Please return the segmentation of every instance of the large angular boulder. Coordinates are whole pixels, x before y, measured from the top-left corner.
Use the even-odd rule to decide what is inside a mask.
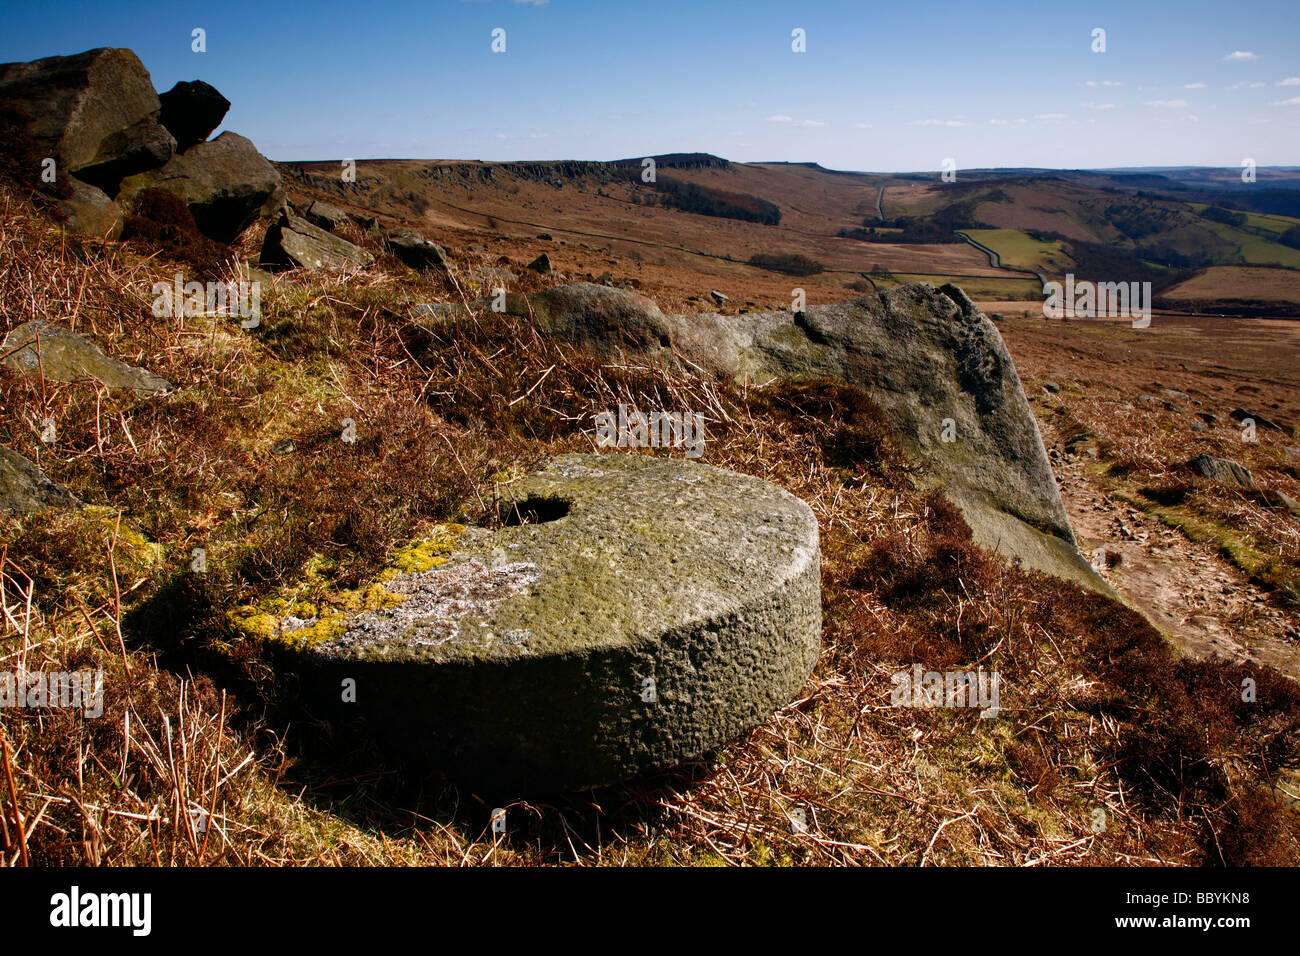
[[[1109,593],[1108,587],[1080,554],[1042,441],[1009,352],[995,327],[958,287],[914,283],[840,303],[809,306],[804,312],[758,312],[739,315],[665,315],[646,297],[629,291],[576,282],[533,295],[511,294],[506,298],[506,312],[532,317],[545,332],[581,345],[612,362],[630,356],[705,370],[721,377],[748,380],[833,378],[862,388],[892,417],[897,432],[963,513],[978,543],[1019,559],[1023,564]],[[440,321],[455,320],[460,311],[456,307],[423,313]]]
[[[266,232],[261,254],[261,263],[270,266],[351,271],[363,269],[373,263],[373,256],[357,246],[314,225],[302,218],[286,213]]]
[[[399,552],[394,567],[364,594],[340,594],[310,605],[280,596],[232,615],[239,628],[286,648],[311,709],[335,723],[358,728],[406,770],[442,769],[464,784],[506,791],[568,789],[602,784],[695,758],[762,722],[797,696],[818,659],[821,629],[818,524],[807,504],[763,480],[677,459],[611,453],[560,456],[509,488],[502,528],[445,527],[427,541]]]
[[[76,509],[82,504],[75,496],[53,482],[31,461],[10,449],[0,447],[0,511],[25,514],[49,508]]]
[[[161,106],[145,67],[131,50],[102,48],[70,56],[55,56],[34,61],[0,64],[0,100],[13,102],[33,118],[31,133],[56,158],[60,172],[76,174],[88,168],[99,170],[96,179],[139,164],[165,147],[155,129]]]
[[[56,202],[65,217],[68,229],[81,235],[116,240],[121,236],[124,223],[123,210],[100,189],[76,179],[70,179],[71,195],[67,198]]]
[[[116,200],[124,205],[145,188],[156,187],[166,189],[185,201],[204,235],[222,242],[230,242],[258,217],[260,212],[282,194],[281,175],[257,150],[249,140],[233,132],[225,132],[214,140],[194,145],[159,168],[132,176],[123,181]]]
[[[194,145],[205,141],[220,124],[232,104],[222,94],[209,84],[200,80],[178,82],[172,89],[159,95],[161,106],[160,122],[176,140],[178,151],[183,151]]]
[[[0,345],[0,354],[5,365],[29,376],[40,375],[51,381],[66,382],[93,380],[112,390],[127,390],[144,395],[165,393],[173,388],[166,380],[146,370],[128,365],[106,355],[91,341],[61,326],[41,320],[33,320],[11,330]]]

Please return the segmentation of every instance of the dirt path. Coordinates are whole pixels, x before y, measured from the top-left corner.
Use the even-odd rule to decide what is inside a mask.
[[[1214,655],[1234,660],[1253,659],[1300,680],[1300,616],[1254,584],[1212,546],[1193,542],[1153,517],[1106,493],[1085,467],[1090,458],[1065,451],[1050,424],[1039,421],[1067,510],[1085,556],[1104,548],[1108,567],[1101,574],[1132,604],[1143,611],[1187,652],[1202,657]]]

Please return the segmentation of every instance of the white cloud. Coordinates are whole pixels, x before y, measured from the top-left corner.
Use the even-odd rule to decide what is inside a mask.
[[[1202,89],[1206,88],[1207,84],[1203,82],[1195,82],[1191,83],[1184,84],[1183,89]]]
[[[989,120],[991,125],[1008,125],[1008,121],[1005,119],[998,118],[994,118]]]
[[[1094,110],[1109,110],[1117,108],[1117,104],[1113,103],[1102,103],[1086,102],[1079,105],[1083,108]]]
[[[1229,89],[1250,88],[1261,88],[1267,86],[1267,84],[1263,82],[1239,82],[1229,87]]]
[[[783,114],[776,114],[766,118],[766,122],[786,124],[792,124],[798,127],[809,128],[818,128],[831,125],[827,122],[818,120],[796,120],[791,116]]]
[[[1300,77],[1288,77],[1274,84],[1277,86],[1293,86],[1300,85]]]
[[[1086,81],[1085,86],[1094,87],[1100,86],[1105,87],[1118,87],[1124,84],[1120,81],[1105,80],[1101,81],[1089,80],[1091,81]]]
[[[1035,114],[1033,118],[1037,121],[1058,122],[1066,118],[1066,114],[1062,113],[1046,113],[1042,114]]]
[[[1275,101],[1273,105],[1286,105],[1284,106],[1300,105],[1300,95],[1283,101]]]
[[[1234,51],[1223,58],[1224,60],[1237,62],[1254,60],[1259,59],[1259,55],[1248,51]]]
[[[910,121],[908,125],[915,126],[932,126],[955,127],[963,127],[971,125],[967,122],[956,120],[926,119]]]
[[[1187,114],[1186,119],[1192,122],[1199,122],[1199,117],[1194,114]]]
[[[851,128],[858,129],[869,129],[873,128],[873,124],[867,123],[853,123]]]
[[[1160,100],[1146,101],[1144,105],[1157,108],[1185,108],[1189,106],[1188,100],[1180,99],[1173,99],[1171,100]]]

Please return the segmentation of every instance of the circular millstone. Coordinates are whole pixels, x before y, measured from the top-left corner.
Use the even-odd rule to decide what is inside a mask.
[[[365,717],[365,733],[384,751],[400,753],[405,763],[447,769],[459,779],[525,788],[577,788],[602,784],[696,757],[755,726],[797,696],[819,655],[821,622],[818,527],[809,506],[787,492],[759,479],[677,459],[609,454],[556,456],[542,470],[505,486],[504,527],[459,529],[443,541],[440,556],[381,578],[384,595],[367,592],[366,610],[321,624],[288,614],[276,627],[281,639],[305,659],[304,681],[338,718]],[[355,681],[355,702],[341,702],[348,681]]]

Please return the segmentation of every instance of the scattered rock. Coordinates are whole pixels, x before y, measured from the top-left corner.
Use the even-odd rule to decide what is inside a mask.
[[[111,389],[126,389],[145,394],[158,394],[170,391],[173,387],[166,380],[146,370],[128,365],[106,355],[91,341],[61,326],[36,319],[19,326],[10,331],[0,346],[4,364],[29,376],[43,375],[47,379],[58,382],[71,382],[92,379]]]
[[[1198,422],[1200,421],[1192,423],[1191,428],[1192,432],[1204,432],[1208,430],[1209,426],[1204,422]]]
[[[1234,461],[1215,457],[1202,453],[1188,462],[1187,466],[1196,474],[1223,484],[1232,485],[1253,490],[1258,490],[1250,471]]]
[[[1261,496],[1265,503],[1272,507],[1286,510],[1292,515],[1300,515],[1300,502],[1285,493],[1272,490],[1261,491]]]
[[[261,264],[275,267],[300,267],[315,270],[331,270],[354,271],[366,268],[373,262],[373,256],[349,242],[322,229],[299,217],[285,214],[267,230],[261,253]]]
[[[544,790],[589,787],[693,759],[757,725],[798,695],[819,656],[821,624],[817,521],[805,502],[762,480],[682,460],[634,455],[562,455],[511,487],[505,528],[447,528],[442,555],[384,579],[377,607],[324,622],[282,605],[272,614],[241,612],[243,628],[275,638],[301,661],[301,684],[313,709],[337,723],[364,721],[365,735],[407,768],[438,769],[475,786]],[[367,691],[342,706],[337,689],[345,676]]]
[[[317,200],[309,204],[303,214],[303,218],[322,229],[332,232],[347,222],[348,214],[334,206]]]
[[[527,265],[527,268],[540,273],[549,273],[552,269],[552,265],[547,253],[543,253]]]
[[[1197,414],[1207,426],[1213,426],[1217,424],[1218,420],[1217,416],[1211,413],[1206,412],[1202,412]]]
[[[427,270],[448,271],[450,267],[447,249],[425,238],[417,233],[406,231],[398,231],[385,234],[384,247],[407,265],[421,271]]]
[[[185,201],[204,235],[222,242],[231,242],[267,207],[278,206],[284,200],[280,175],[246,138],[232,132],[225,132],[212,141],[196,144],[161,167],[130,177],[123,181],[117,200],[123,204],[140,191],[152,187],[165,188]]]
[[[1229,413],[1229,417],[1239,422],[1243,422],[1247,419],[1252,419],[1257,427],[1275,431],[1283,431],[1283,427],[1256,413],[1248,411],[1239,407]]]
[[[1050,393],[1054,394],[1058,394],[1060,390],[1059,386],[1054,383],[1046,380],[1043,384],[1043,388]]]
[[[549,241],[552,240],[552,236],[547,233],[540,233],[535,237],[539,240]]]
[[[711,290],[709,294],[717,305],[720,307],[729,301],[729,297],[722,293],[716,290]]]
[[[69,198],[57,201],[57,205],[66,217],[69,230],[83,235],[114,240],[120,237],[124,223],[123,210],[100,189],[76,179],[70,179],[72,192]]]
[[[82,505],[79,499],[51,481],[34,463],[9,449],[0,446],[0,511],[5,511],[26,514],[48,508],[76,509]]]
[[[232,104],[222,94],[209,84],[200,80],[178,82],[172,89],[159,95],[161,106],[160,122],[174,137],[179,151],[185,151],[190,147],[206,140],[219,125]]]

